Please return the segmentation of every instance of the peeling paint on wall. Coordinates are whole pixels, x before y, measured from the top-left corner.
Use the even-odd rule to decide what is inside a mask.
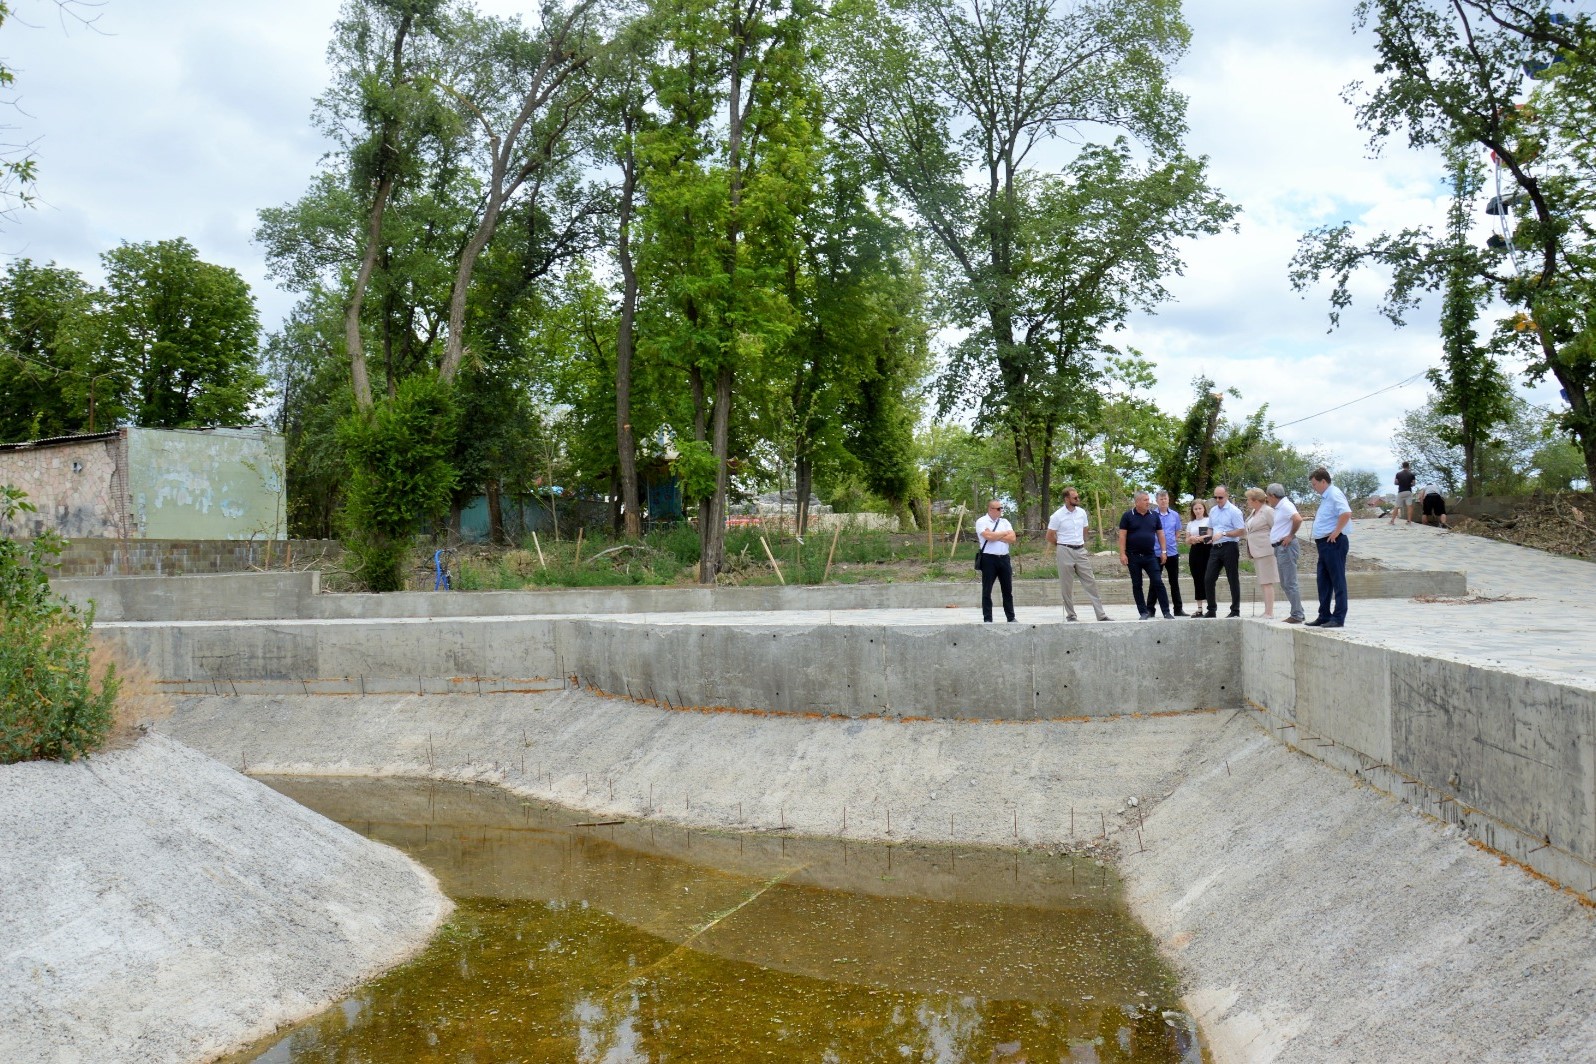
[[[200,431],[129,429],[129,486],[142,537],[185,539],[281,539],[287,536],[283,483],[284,449],[282,437],[263,429],[221,429]]]

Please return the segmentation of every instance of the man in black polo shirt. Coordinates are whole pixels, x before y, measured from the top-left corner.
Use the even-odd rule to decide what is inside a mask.
[[[1149,494],[1141,490],[1135,494],[1133,508],[1125,512],[1119,523],[1120,564],[1129,566],[1133,580],[1133,594],[1141,619],[1153,619],[1155,602],[1165,618],[1173,618],[1168,597],[1162,579],[1160,559],[1165,552],[1165,536],[1162,523],[1158,515],[1149,510]],[[1144,598],[1143,583],[1144,572],[1151,580],[1151,594]]]

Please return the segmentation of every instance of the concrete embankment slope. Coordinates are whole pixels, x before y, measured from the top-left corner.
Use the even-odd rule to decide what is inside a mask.
[[[1289,1064],[1496,1062],[1567,1062],[1596,1060],[1596,912],[1469,842],[1459,831],[1280,745],[1247,720],[1235,722],[1246,729],[1188,766],[1189,776],[1145,821],[1145,852],[1134,842],[1122,848],[1121,866],[1132,906],[1189,979],[1188,1002],[1217,1061]]]
[[[409,859],[312,813],[263,786],[165,737],[150,737],[129,748],[73,764],[31,763],[0,767],[0,1060],[10,1064],[36,1062],[182,1062],[208,1059],[329,1004],[349,988],[419,950],[450,909],[432,876]]]
[[[1249,710],[1068,721],[991,722],[812,719],[669,710],[569,691],[538,695],[367,697],[267,696],[181,698],[167,730],[216,756],[265,772],[407,775],[490,781],[608,819],[647,815],[685,825],[862,838],[1055,847],[1071,843],[1086,844],[1105,827],[1121,852],[1133,909],[1159,938],[1188,981],[1189,1000],[1221,1064],[1589,1060],[1596,1041],[1596,922],[1590,909],[1472,845],[1451,828],[1270,739]]]

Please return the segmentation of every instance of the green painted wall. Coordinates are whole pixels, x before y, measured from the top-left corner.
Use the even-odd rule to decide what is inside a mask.
[[[284,438],[265,429],[172,430],[129,428],[127,442],[128,487],[140,537],[156,539],[286,539]]]

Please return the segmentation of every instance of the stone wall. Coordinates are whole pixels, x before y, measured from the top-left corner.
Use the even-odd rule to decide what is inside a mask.
[[[336,562],[343,552],[337,540],[190,540],[83,538],[69,541],[57,571],[60,576],[107,576],[168,575],[241,572],[258,569],[315,567],[318,562]]]
[[[0,448],[0,482],[21,489],[38,512],[18,515],[16,521],[0,524],[0,534],[29,539],[51,529],[67,537],[114,537],[133,534],[134,526],[124,469],[120,466],[122,442],[115,433],[69,442],[38,447]]]

